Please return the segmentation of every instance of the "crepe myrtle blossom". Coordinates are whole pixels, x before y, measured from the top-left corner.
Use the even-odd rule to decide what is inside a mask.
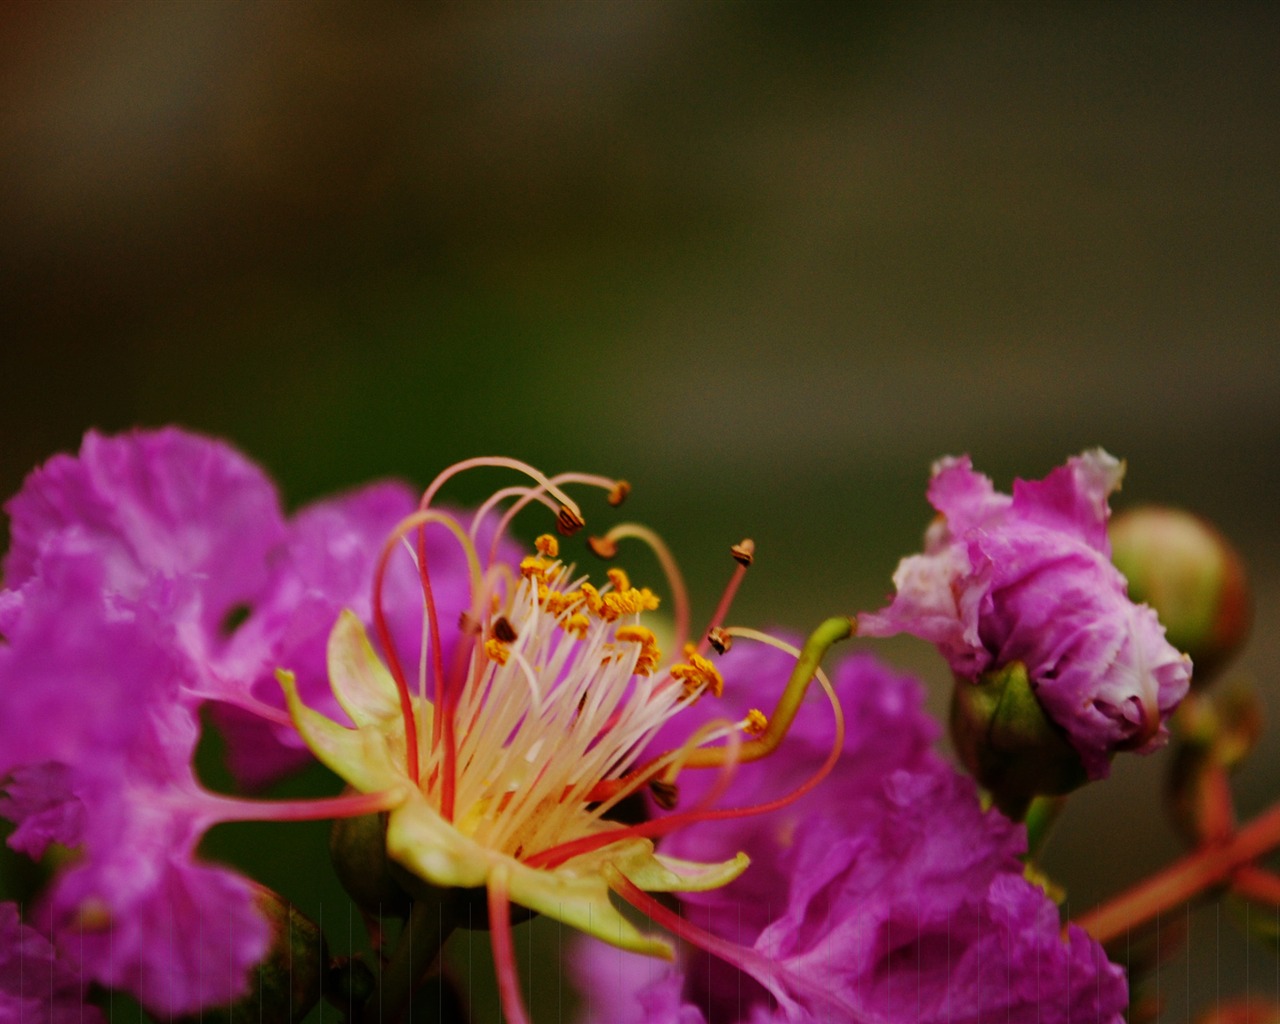
[[[413,505],[409,491],[397,485],[378,485],[283,518],[275,488],[261,470],[224,444],[171,428],[109,437],[89,433],[78,457],[58,456],[33,473],[6,507],[12,523],[0,608],[0,811],[17,826],[8,843],[35,858],[55,842],[72,850],[33,915],[86,980],[130,991],[156,1014],[183,1013],[226,1003],[244,992],[249,969],[266,954],[270,934],[246,878],[194,856],[202,834],[217,821],[308,818],[367,813],[385,800],[378,795],[313,802],[258,803],[209,793],[196,780],[192,766],[202,704],[235,709],[240,716],[229,738],[233,764],[247,781],[262,781],[309,757],[295,735],[271,675],[278,666],[294,667],[303,691],[324,702],[323,639],[342,605],[365,611],[373,565],[365,540],[382,533]],[[438,559],[441,603],[466,594],[466,569],[453,551],[442,550]],[[388,581],[388,589],[416,586],[411,574]]]
[[[224,443],[173,428],[108,437],[89,431],[77,456],[57,455],[31,474],[7,507],[11,536],[0,594],[0,635],[12,633],[33,590],[47,590],[58,560],[80,551],[101,566],[103,592],[118,604],[163,603],[163,612],[195,674],[183,682],[180,694],[190,704],[208,701],[227,737],[229,765],[238,781],[254,787],[311,761],[286,716],[273,673],[280,666],[290,667],[307,699],[335,712],[323,669],[325,640],[339,611],[349,607],[368,621],[372,549],[414,505],[414,493],[403,483],[385,482],[309,505],[287,519],[275,486],[260,468]],[[440,606],[455,617],[468,600],[466,568],[455,548],[431,538]],[[407,605],[417,583],[410,572],[392,573],[385,582],[397,608]],[[392,620],[400,635],[413,635],[418,618],[405,611]],[[457,641],[451,621],[441,635],[447,649]]]
[[[583,944],[570,961],[582,998],[581,1024],[781,1024],[793,1021],[905,1021],[934,1024],[996,1020],[1019,1024],[1119,1024],[1127,999],[1124,975],[1084,933],[1073,926],[1063,936],[1056,905],[1023,875],[1024,830],[995,811],[982,811],[974,785],[930,749],[938,729],[922,710],[922,686],[863,655],[845,661],[832,676],[850,723],[838,761],[819,791],[755,819],[693,826],[663,840],[663,853],[703,857],[743,845],[752,850],[752,869],[719,891],[681,895],[678,914],[652,900],[643,905],[653,918],[696,944],[685,948],[676,964],[661,964],[614,949]],[[767,796],[812,772],[827,756],[831,739],[830,718],[803,707],[782,748],[767,765],[747,765],[733,778],[724,799]],[[767,659],[751,659],[755,684],[775,687],[786,666]],[[722,662],[725,672],[734,671],[734,652]],[[733,709],[736,692],[723,701]],[[690,716],[697,727],[701,707]]]
[[[440,485],[463,469],[502,466],[526,475],[530,483],[499,490],[476,516],[509,499],[498,532],[526,505],[544,504],[555,513],[560,534],[571,535],[583,524],[581,509],[562,489],[570,483],[598,485],[619,501],[626,486],[606,478],[569,474],[548,478],[519,461],[472,459],[444,471],[383,546],[375,581],[374,624],[384,654],[380,658],[357,617],[344,613],[331,633],[328,655],[332,690],[355,728],[343,726],[308,706],[287,671],[279,674],[296,727],[316,756],[359,792],[399,794],[385,828],[385,852],[396,878],[417,901],[409,920],[421,961],[428,963],[453,926],[467,924],[474,907],[464,894],[483,890],[504,1012],[513,1024],[525,1021],[510,934],[512,905],[546,915],[619,947],[662,958],[673,955],[669,942],[641,932],[613,906],[610,891],[634,902],[652,892],[704,891],[724,885],[747,868],[747,856],[732,849],[709,863],[655,853],[654,838],[705,820],[732,820],[798,799],[832,767],[842,727],[838,703],[830,756],[775,801],[719,807],[716,801],[736,766],[771,753],[783,738],[811,678],[826,646],[851,634],[850,619],[830,620],[802,651],[791,649],[793,666],[771,720],[756,708],[727,718],[712,714],[676,747],[641,757],[663,725],[730,687],[708,656],[711,647],[727,648],[734,631],[722,626],[731,598],[753,556],[750,541],[732,549],[738,566],[701,642],[687,642],[689,612],[678,570],[660,539],[643,527],[626,523],[589,542],[595,554],[611,558],[624,537],[648,541],[666,571],[674,606],[675,658],[666,658],[646,618],[659,604],[658,596],[613,567],[598,586],[560,559],[558,538],[544,533],[514,573],[476,541],[476,524],[435,508]],[[463,643],[452,663],[441,655],[431,559],[422,557],[423,537],[431,532],[450,533],[471,564],[471,600]],[[380,582],[393,557],[409,559],[420,573],[424,642],[404,656],[385,626]],[[610,812],[627,796],[651,789],[669,810],[679,798],[677,774],[694,767],[721,768],[699,800],[634,826],[611,819]],[[403,996],[384,987],[383,997],[393,1008]]]
[[[1170,645],[1154,611],[1127,598],[1125,579],[1111,563],[1107,534],[1108,496],[1119,487],[1125,466],[1099,448],[1073,458],[1040,481],[1016,480],[1012,496],[995,492],[990,479],[973,471],[968,457],[943,459],[935,465],[927,496],[941,517],[927,530],[924,553],[903,559],[893,577],[898,593],[884,610],[858,615],[858,634],[879,637],[905,632],[935,643],[957,677],[957,706],[962,717],[981,705],[983,711],[959,726],[961,752],[1007,733],[1012,744],[1025,741],[1026,722],[1042,709],[1078,767],[1044,772],[1040,792],[1063,791],[1087,778],[1105,778],[1115,751],[1150,752],[1168,739],[1164,722],[1188,690],[1191,662]],[[1012,770],[999,753],[979,749],[973,757],[984,762],[982,774],[1028,774],[1025,766]],[[1035,698],[1018,707],[1019,688]],[[996,694],[988,700],[975,691],[984,686]]]

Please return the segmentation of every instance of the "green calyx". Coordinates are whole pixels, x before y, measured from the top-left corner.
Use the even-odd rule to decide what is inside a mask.
[[[1050,719],[1039,702],[1022,663],[1015,662],[980,677],[974,682],[958,678],[954,689],[950,722],[952,739],[960,759],[975,778],[989,791],[996,806],[1013,820],[1022,820],[1034,797],[1062,795],[1075,789],[1088,780],[1082,762],[1060,727]]]

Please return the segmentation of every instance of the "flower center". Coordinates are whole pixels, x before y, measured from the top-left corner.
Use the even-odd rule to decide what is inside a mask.
[[[650,589],[634,587],[623,569],[609,569],[608,583],[598,588],[559,560],[556,538],[543,535],[536,543],[537,554],[523,560],[513,592],[491,597],[453,713],[457,739],[454,808],[454,825],[487,848],[516,857],[599,829],[602,816],[623,794],[593,804],[592,793],[603,780],[620,780],[664,723],[710,688],[717,695],[724,684],[714,665],[690,649],[684,662],[662,667],[656,634],[640,622],[643,614],[657,610],[660,600]],[[444,752],[437,748],[422,772],[424,794],[439,808]]]

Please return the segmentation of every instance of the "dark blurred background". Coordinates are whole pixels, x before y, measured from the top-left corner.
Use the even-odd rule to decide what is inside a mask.
[[[1270,4],[709,2],[10,3],[0,19],[0,493],[55,450],[75,449],[84,430],[175,422],[228,438],[271,469],[291,506],[382,474],[425,482],[447,463],[473,454],[512,453],[552,471],[576,467],[627,476],[636,487],[627,512],[660,529],[680,556],[705,613],[727,577],[725,546],[750,533],[760,552],[735,618],[796,628],[880,602],[898,556],[918,548],[930,461],[966,450],[1003,488],[1099,443],[1129,461],[1125,502],[1178,502],[1210,516],[1240,545],[1255,575],[1258,633],[1237,670],[1261,680],[1276,710],[1280,375],[1280,130],[1280,10]],[[1073,803],[1048,861],[1080,909],[1178,854],[1160,810],[1161,761],[1128,764]],[[1192,915],[1191,957],[1168,964],[1161,984],[1173,1021],[1246,987],[1280,995],[1276,953],[1237,940],[1224,912],[1212,906]],[[1279,743],[1270,739],[1240,778],[1240,808],[1251,814],[1280,792]],[[945,672],[922,645],[893,641],[882,649],[928,676],[944,709]],[[493,481],[460,481],[455,497],[478,499]]]

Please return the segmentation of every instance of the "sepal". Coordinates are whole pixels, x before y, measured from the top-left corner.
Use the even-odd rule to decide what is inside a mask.
[[[1000,669],[980,675],[974,682],[956,678],[951,711],[951,735],[959,758],[974,777],[991,793],[995,805],[1010,817],[1020,821],[1032,799],[1041,795],[1063,795],[1088,781],[1084,765],[1062,729],[1051,720],[1037,698],[1021,662],[1013,662]]]

